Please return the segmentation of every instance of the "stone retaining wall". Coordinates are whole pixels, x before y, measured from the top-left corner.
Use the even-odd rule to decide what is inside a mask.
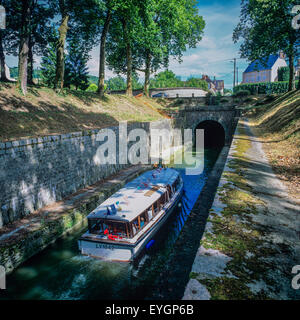
[[[96,141],[97,133],[101,130],[91,130],[66,134],[56,135],[30,139],[0,143],[0,165],[2,170],[0,172],[0,228],[7,224],[25,217],[34,211],[52,203],[56,202],[84,187],[92,184],[126,167],[128,165],[121,165],[99,164],[96,153],[98,148],[103,142]],[[166,119],[157,122],[135,123],[128,125],[128,133],[133,129],[142,128],[146,130],[149,134],[151,129],[171,129],[171,121]],[[119,147],[119,142],[118,135],[119,127],[110,127],[116,133],[117,139],[116,151]],[[128,149],[134,142],[128,145]]]

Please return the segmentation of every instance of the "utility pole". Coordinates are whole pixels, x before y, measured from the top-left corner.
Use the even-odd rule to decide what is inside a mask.
[[[236,82],[238,86],[239,82],[239,72],[238,74],[239,68],[237,66],[237,82]]]
[[[233,84],[233,88],[235,88],[236,82],[236,58],[234,58],[234,77]]]

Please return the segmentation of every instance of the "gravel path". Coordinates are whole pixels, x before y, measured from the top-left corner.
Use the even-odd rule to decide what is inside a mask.
[[[208,222],[204,236],[202,240],[191,271],[190,278],[183,299],[207,300],[212,299],[277,299],[296,300],[300,299],[300,290],[292,289],[292,280],[294,276],[291,269],[296,265],[300,265],[300,203],[293,199],[289,198],[286,187],[273,172],[262,148],[262,143],[256,139],[246,122],[240,121],[218,189]]]

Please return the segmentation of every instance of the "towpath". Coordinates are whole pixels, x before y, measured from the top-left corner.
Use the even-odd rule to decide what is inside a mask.
[[[262,148],[262,143],[254,135],[245,121],[240,121],[233,142],[209,217],[190,275],[190,279],[186,287],[183,299],[207,300],[214,299],[284,299],[292,300],[300,299],[300,289],[293,288],[298,280],[292,285],[293,278],[297,275],[292,273],[293,266],[300,265],[300,203],[289,197],[286,188],[273,172]]]

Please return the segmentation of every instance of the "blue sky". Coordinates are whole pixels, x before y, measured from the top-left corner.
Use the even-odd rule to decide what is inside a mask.
[[[198,0],[199,15],[202,15],[206,23],[206,27],[204,31],[204,35],[202,40],[195,49],[190,49],[185,53],[182,64],[173,61],[169,67],[178,75],[185,77],[192,75],[196,75],[207,74],[212,77],[214,76],[218,79],[224,79],[226,88],[231,88],[233,81],[233,63],[229,61],[235,57],[239,59],[239,44],[234,44],[232,40],[233,30],[239,21],[240,9],[240,0],[228,0],[224,1],[218,0]],[[239,81],[242,81],[242,73],[246,68],[248,63],[245,59],[237,60],[237,65],[239,69]]]
[[[229,59],[239,58],[239,44],[234,44],[232,40],[232,33],[239,20],[240,8],[240,0],[228,0],[224,1],[218,0],[198,0],[199,15],[202,15],[206,23],[206,27],[204,31],[204,35],[202,40],[195,49],[189,49],[185,53],[181,64],[174,60],[170,61],[169,69],[175,72],[176,76],[180,76],[184,79],[190,76],[200,76],[203,74],[207,74],[212,77],[216,76],[216,78],[225,80],[225,87],[231,88],[233,80],[233,64]],[[91,53],[91,59],[88,64],[91,75],[98,75],[99,55],[99,47],[95,47]],[[237,65],[239,68],[239,82],[242,78],[242,73],[246,68],[248,64],[246,60],[238,60]],[[7,56],[7,63],[9,67],[17,66],[17,58]],[[115,75],[108,69],[106,74],[108,78]],[[39,63],[40,59],[36,56],[36,67]]]

